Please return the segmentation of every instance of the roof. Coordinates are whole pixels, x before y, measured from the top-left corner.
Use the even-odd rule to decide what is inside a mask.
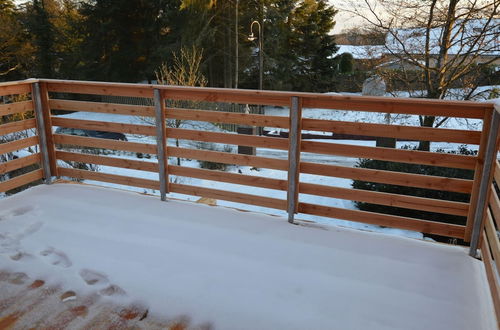
[[[452,30],[452,44],[449,51],[449,55],[455,55],[464,54],[470,51],[481,53],[484,56],[500,56],[500,19],[494,19],[489,23],[485,33],[483,30],[487,23],[487,19],[478,19],[465,22],[459,20]],[[407,52],[411,54],[422,54],[425,52],[426,30],[423,26],[418,28],[394,29],[386,35],[386,52],[391,51],[396,53]],[[440,42],[443,31],[443,26],[431,28],[430,35],[430,53],[434,55],[439,54]],[[483,34],[483,38],[478,37]]]
[[[321,227],[304,223],[298,226],[289,224],[284,218],[171,200],[162,203],[157,197],[105,188],[71,184],[55,184],[38,186],[0,201],[0,267],[6,275],[0,278],[0,324],[40,327],[52,324],[74,327],[90,327],[97,318],[109,326],[116,320],[123,320],[132,307],[134,324],[141,324],[139,320],[171,320],[188,319],[193,327],[224,329],[407,329],[412,327],[430,329],[492,329],[495,321],[482,261],[469,257],[465,248],[411,239],[333,227]],[[53,288],[54,293],[31,298],[43,288]],[[8,301],[6,292],[17,286],[15,297]],[[30,306],[36,306],[34,313],[28,313]],[[75,295],[61,296],[71,290]]]
[[[365,45],[361,46],[351,45],[337,45],[338,49],[337,54],[348,53],[352,55],[354,59],[359,59],[363,60],[370,59],[376,59],[382,57],[385,51],[385,46],[381,45]]]

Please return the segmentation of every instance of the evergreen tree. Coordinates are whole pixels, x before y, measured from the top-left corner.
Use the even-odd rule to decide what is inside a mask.
[[[152,79],[154,70],[161,62],[159,51],[163,42],[167,40],[172,28],[168,23],[171,12],[177,13],[179,5],[178,1],[161,0],[157,1],[139,0],[93,0],[82,4],[83,26],[84,38],[81,49],[82,59],[81,65],[86,78],[97,80],[134,82]]]

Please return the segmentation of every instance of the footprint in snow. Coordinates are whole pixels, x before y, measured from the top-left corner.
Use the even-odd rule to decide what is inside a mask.
[[[82,269],[79,273],[81,277],[88,285],[103,284],[108,282],[108,280],[107,276],[99,272],[87,269]]]
[[[57,250],[52,247],[50,247],[40,252],[41,257],[42,255],[47,261],[53,265],[59,266],[65,268],[71,267],[72,263],[65,253],[61,251]]]
[[[9,211],[2,214],[0,214],[0,221],[2,221],[10,219],[13,217],[20,216],[25,214],[34,210],[34,207],[32,206],[23,206],[25,207],[20,207]]]

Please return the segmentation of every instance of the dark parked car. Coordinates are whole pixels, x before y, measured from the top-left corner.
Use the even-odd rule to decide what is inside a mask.
[[[110,132],[79,129],[60,127],[56,128],[56,134],[66,134],[80,136],[99,138],[110,139],[116,140],[127,141],[127,139],[125,135],[121,133]]]

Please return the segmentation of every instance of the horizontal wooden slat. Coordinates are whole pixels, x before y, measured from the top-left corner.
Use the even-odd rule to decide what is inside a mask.
[[[432,234],[458,238],[464,238],[465,231],[465,227],[457,225],[441,223],[404,217],[356,210],[352,210],[304,203],[299,203],[299,212],[302,213],[333,218],[365,223],[409,230]]]
[[[430,189],[457,192],[471,194],[473,180],[460,179],[426,175],[388,171],[364,168],[355,168],[333,165],[321,164],[306,162],[300,162],[300,173],[314,174],[318,175],[336,177],[373,182]]]
[[[119,150],[126,151],[151,154],[156,154],[157,150],[156,145],[152,144],[141,143],[122,141],[107,139],[84,137],[60,134],[54,134],[53,136],[55,144],[69,145],[91,147],[105,149]]]
[[[254,205],[282,210],[286,209],[286,201],[278,199],[234,192],[214,189],[204,188],[187,185],[170,183],[169,188],[170,192],[203,197],[224,200],[238,203]]]
[[[167,108],[166,113],[166,117],[170,119],[201,121],[238,124],[242,125],[266,127],[289,128],[289,121],[288,117],[271,116],[263,115],[238,113],[234,113],[218,111],[196,110],[177,109],[173,108]]]
[[[123,104],[110,103],[92,102],[68,100],[56,99],[49,99],[49,105],[51,109],[64,110],[77,111],[92,112],[103,113],[118,114],[145,117],[154,117],[154,107],[152,106],[127,105]]]
[[[484,228],[485,228],[485,232],[488,238],[488,240],[496,267],[500,270],[500,243],[490,210],[487,210]]]
[[[379,97],[344,95],[336,95],[309,93],[252,90],[217,88],[204,88],[183,86],[135,84],[56,80],[44,79],[43,82],[47,82],[50,91],[88,94],[134,96],[152,98],[152,89],[157,88],[163,90],[167,99],[204,101],[213,102],[231,102],[243,104],[255,104],[289,106],[291,96],[302,97],[303,107],[312,108],[345,109],[374,112],[431,115],[483,119],[485,110],[493,109],[493,103],[486,103],[466,101],[437,100],[408,98]]]
[[[0,154],[3,154],[19,150],[33,146],[38,144],[39,142],[38,136],[32,136],[27,138],[0,144]]]
[[[56,151],[56,158],[61,160],[68,161],[72,161],[86,163],[130,169],[153,172],[158,172],[159,170],[158,163],[150,162],[128,159],[118,158],[106,156],[100,156],[88,154],[71,152],[61,151]]]
[[[257,136],[251,135],[235,134],[212,132],[173,128],[167,128],[167,137],[172,138],[208,142],[230,144],[235,145],[250,146],[284,150],[288,150],[288,139]]]
[[[138,134],[150,136],[156,136],[155,126],[118,123],[98,121],[85,120],[64,118],[56,117],[52,117],[52,126],[58,126],[82,129],[101,131],[123,133],[134,134]]]
[[[59,81],[47,80],[47,88],[49,92],[71,93],[82,94],[100,95],[121,96],[152,98],[154,85],[126,84],[115,84],[90,82],[68,81]]]
[[[35,119],[25,119],[27,120],[22,120],[8,123],[6,124],[0,125],[0,135],[4,135],[29,129],[32,129],[36,127],[36,123]]]
[[[137,178],[125,176],[95,172],[83,170],[58,167],[58,172],[59,176],[63,176],[87,180],[99,181],[117,184],[137,187],[149,189],[159,189],[160,185],[158,181],[146,179]]]
[[[490,291],[492,298],[495,312],[497,321],[497,327],[500,328],[500,284],[498,281],[497,271],[493,267],[492,261],[492,257],[489,248],[489,243],[485,233],[481,245],[481,253],[486,272],[487,279],[489,284]]]
[[[38,163],[42,160],[41,159],[40,153],[36,153],[25,157],[23,157],[6,162],[2,163],[0,163],[0,174],[2,174],[28,166],[33,164]]]
[[[42,179],[43,175],[43,169],[39,169],[28,173],[18,176],[6,181],[0,182],[0,192],[5,192],[19,187],[38,180]]]
[[[12,103],[8,104],[4,104],[0,105],[0,116],[4,116],[19,113],[21,113],[34,110],[33,109],[33,102],[31,101],[24,101],[20,102]]]
[[[2,85],[0,87],[0,96],[10,95],[23,94],[27,94],[31,92],[31,84],[27,83],[18,83],[20,84]]]
[[[499,229],[500,227],[500,200],[497,193],[494,185],[492,183],[491,188],[491,190],[489,198],[489,203],[492,213],[492,215],[496,224]]]
[[[318,142],[312,141],[302,141],[301,146],[301,151],[306,152],[349,157],[374,159],[399,162],[421,164],[445,167],[468,169],[474,169],[477,157],[470,156],[432,152],[375,147],[358,146],[343,144]]]
[[[417,127],[397,125],[374,124],[359,122],[334,121],[303,118],[302,123],[302,129],[308,130],[332,132],[338,134],[345,134],[360,135],[378,137],[388,137],[413,140],[421,140],[441,142],[447,142],[473,144],[480,144],[481,131],[476,131],[449,129],[422,127]]]
[[[224,182],[263,188],[274,189],[283,191],[287,191],[287,182],[288,181],[264,177],[246,175],[219,171],[184,167],[180,166],[170,165],[168,168],[169,175],[175,175],[215,181]]]
[[[307,183],[300,183],[298,192],[306,194],[357,201],[396,207],[448,214],[462,216],[467,216],[468,212],[468,204],[464,203],[441,200],[411,196],[388,193],[377,192],[357,189],[351,189]]]
[[[421,99],[409,98],[374,97],[366,96],[322,95],[312,96],[304,96],[303,103],[303,108],[316,108],[346,110],[354,110],[370,112],[378,112],[434,116],[453,117],[483,119],[486,110],[492,108],[492,104],[475,102]]]
[[[235,154],[222,152],[211,151],[190,149],[174,147],[167,147],[167,155],[171,157],[177,157],[182,158],[202,160],[215,162],[229,164],[266,168],[286,171],[288,168],[288,161],[286,160],[275,159],[246,155]]]
[[[495,161],[494,172],[494,179],[500,186],[500,165],[498,161]]]

